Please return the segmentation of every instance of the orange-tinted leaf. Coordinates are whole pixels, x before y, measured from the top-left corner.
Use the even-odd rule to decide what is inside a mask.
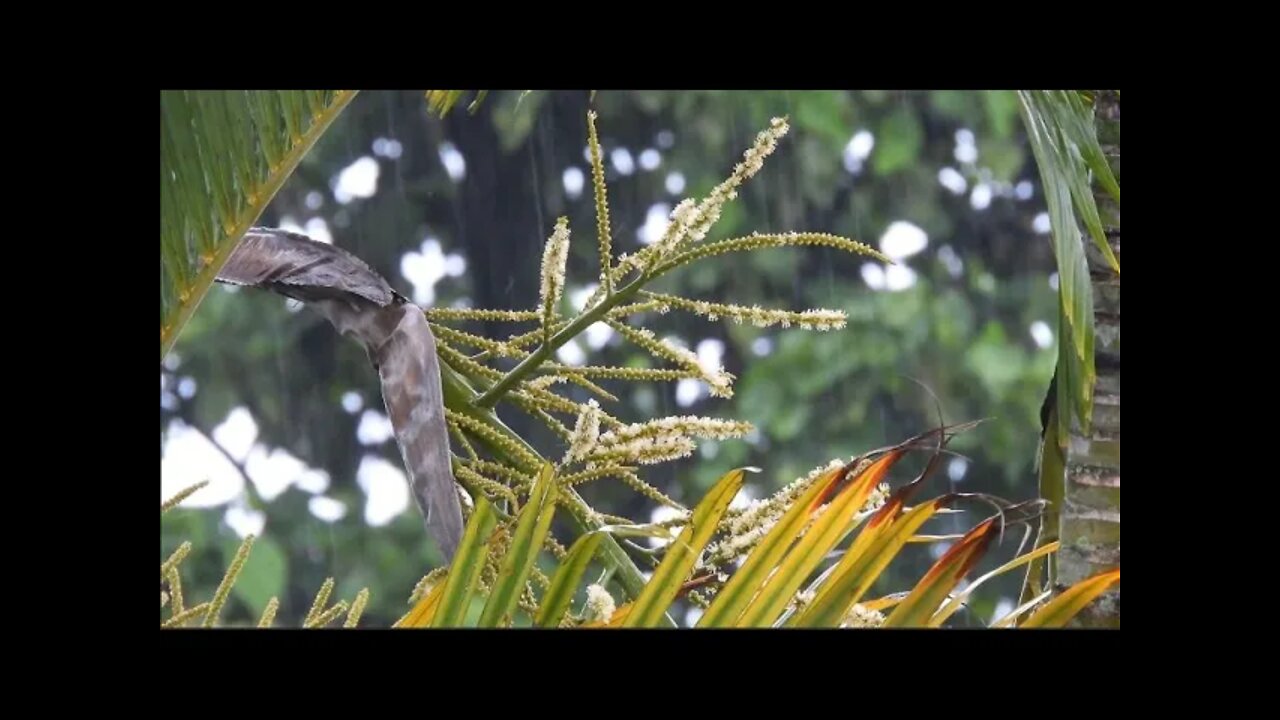
[[[1116,568],[1098,574],[1075,584],[1038,610],[1019,627],[1025,628],[1062,628],[1087,605],[1120,580],[1120,569]]]
[[[441,578],[415,605],[408,615],[392,627],[409,628],[422,628],[429,627],[436,611],[445,586],[445,578]]]
[[[825,555],[841,541],[850,529],[850,524],[873,490],[898,460],[905,454],[905,450],[900,449],[889,452],[870,464],[856,477],[837,492],[826,511],[818,518],[783,561],[746,608],[735,624],[739,627],[768,626],[780,615],[796,592],[822,561]]]
[[[795,624],[804,627],[837,627],[850,607],[857,602],[895,557],[912,534],[941,508],[955,499],[953,495],[944,496],[918,506],[900,517],[896,517],[902,509],[902,494],[896,493],[871,520],[880,522],[875,529],[869,523],[840,561],[832,577],[801,615],[796,619]],[[868,536],[869,540],[863,541],[863,536]]]
[[[977,526],[943,555],[930,569],[907,597],[885,621],[885,627],[916,627],[925,625],[951,591],[978,561],[999,533],[1000,527],[996,518],[990,518]]]
[[[1059,543],[1055,541],[1030,552],[1017,557],[998,568],[987,573],[968,585],[965,590],[954,597],[937,613],[932,617],[928,623],[930,627],[939,627],[971,597],[974,591],[988,580],[1055,551],[1059,548]]]
[[[621,626],[632,610],[633,603],[628,603],[616,608],[614,612],[607,621],[594,621],[582,624],[580,627],[585,628],[604,628],[611,627],[616,628]]]

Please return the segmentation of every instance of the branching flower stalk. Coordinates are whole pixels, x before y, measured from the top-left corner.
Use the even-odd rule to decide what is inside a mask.
[[[747,423],[695,418],[666,418],[629,425],[610,415],[600,404],[618,399],[597,381],[665,382],[693,378],[705,383],[714,397],[731,397],[734,377],[721,368],[704,367],[693,353],[657,337],[637,322],[637,315],[678,310],[706,318],[822,331],[843,328],[847,318],[841,310],[773,310],[689,299],[647,291],[647,286],[667,273],[716,254],[771,248],[821,246],[891,261],[862,243],[825,233],[779,233],[705,242],[726,205],[737,198],[740,187],[758,172],[789,130],[786,118],[776,118],[756,138],[726,180],[701,199],[686,198],[671,212],[669,225],[655,243],[614,260],[601,145],[593,112],[587,120],[599,249],[599,282],[573,316],[562,317],[570,230],[567,219],[559,218],[545,246],[540,271],[539,307],[528,310],[433,309],[425,311],[436,330],[450,429],[470,442],[461,445],[470,459],[458,465],[458,477],[473,493],[479,491],[509,511],[516,505],[511,495],[526,496],[543,455],[501,423],[493,409],[503,400],[547,426],[565,445],[559,464],[563,491],[557,499],[583,533],[601,528],[607,517],[586,504],[573,486],[604,477],[616,478],[657,503],[688,511],[636,475],[635,467],[682,458],[694,452],[696,439],[741,437],[752,429]],[[600,321],[656,359],[660,367],[569,366],[554,362],[553,353]],[[633,598],[645,580],[619,544],[607,534],[600,548],[606,565]],[[442,324],[477,320],[537,324],[533,330],[517,330],[504,339],[486,338]],[[559,392],[564,382],[584,387],[598,399],[580,403]],[[488,363],[506,358],[517,361],[514,367],[505,371]],[[496,471],[494,466],[509,467],[516,475]]]

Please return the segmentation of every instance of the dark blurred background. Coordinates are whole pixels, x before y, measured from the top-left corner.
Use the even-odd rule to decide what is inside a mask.
[[[935,400],[912,377],[937,394],[946,422],[992,418],[950,446],[969,458],[947,458],[929,489],[990,492],[1015,501],[1033,497],[1040,406],[1054,365],[1056,282],[1040,183],[1011,91],[608,91],[492,92],[472,116],[463,103],[443,120],[430,115],[422,91],[370,91],[359,94],[280,192],[259,223],[296,229],[354,252],[420,305],[526,309],[536,305],[541,251],[558,215],[568,215],[573,233],[567,294],[580,299],[599,273],[586,134],[586,110],[598,110],[616,255],[660,235],[672,207],[686,196],[701,198],[728,174],[772,116],[789,115],[793,129],[717,225],[709,240],[768,231],[822,231],[861,240],[900,260],[896,267],[826,249],[786,249],[720,256],[671,274],[652,289],[698,299],[786,309],[829,308],[848,312],[848,327],[828,333],[712,322],[672,311],[650,327],[738,376],[732,400],[710,399],[701,383],[602,383],[622,400],[608,410],[625,421],[687,413],[752,421],[759,431],[745,440],[704,443],[694,457],[645,470],[646,479],[689,506],[723,473],[742,464],[760,467],[743,495],[762,498],[818,465],[903,439],[938,424]],[[212,483],[164,519],[161,558],[188,539],[196,550],[183,564],[186,596],[210,596],[244,533],[261,535],[222,618],[228,624],[254,621],[272,594],[281,597],[277,625],[297,626],[325,577],[336,578],[335,597],[349,600],[366,585],[373,594],[361,625],[388,625],[405,612],[413,585],[440,561],[412,504],[373,372],[363,351],[316,316],[265,292],[214,287],[162,368],[162,496],[205,478]],[[611,333],[592,331],[559,352],[562,362],[623,365],[642,352]],[[656,506],[614,480],[603,480],[582,489],[596,509],[648,521]],[[876,586],[882,593],[908,589],[946,545],[914,545]],[[1015,600],[1019,573],[985,586],[956,624],[981,624]],[[522,414],[499,410],[505,421],[555,458],[564,450]],[[991,509],[976,505],[926,526],[934,534],[962,532]],[[979,573],[1011,557],[1020,536],[1013,535],[978,569]],[[915,457],[892,475],[900,484],[924,463]],[[492,337],[508,328],[478,324],[470,328]]]

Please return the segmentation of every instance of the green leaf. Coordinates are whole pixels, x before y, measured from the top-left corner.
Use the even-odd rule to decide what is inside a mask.
[[[160,98],[161,128],[160,188],[161,200],[161,358],[167,353],[209,289],[217,273],[247,229],[252,226],[303,157],[355,95],[355,91],[163,91]]]
[[[256,539],[253,550],[241,570],[235,585],[232,586],[232,593],[249,607],[258,612],[265,607],[271,598],[283,595],[287,576],[287,556],[276,541],[266,536]],[[228,561],[235,556],[239,543],[225,545],[225,554]]]
[[[1070,427],[1070,412],[1075,409],[1082,428],[1087,431],[1091,423],[1093,389],[1096,381],[1093,347],[1094,340],[1092,286],[1079,229],[1072,209],[1070,182],[1066,174],[1077,171],[1058,152],[1050,136],[1052,132],[1043,114],[1037,110],[1035,95],[1021,92],[1022,108],[1033,150],[1040,169],[1052,230],[1052,239],[1059,276],[1060,313],[1059,398],[1059,442],[1061,446]]]
[[[539,552],[546,540],[555,513],[557,490],[554,468],[550,463],[545,463],[531,491],[530,499],[521,510],[510,545],[500,567],[497,579],[481,614],[479,621],[479,627],[498,627],[503,618],[514,610]]]
[[[541,605],[535,623],[539,627],[553,628],[557,627],[567,611],[581,579],[585,573],[604,536],[599,531],[581,535],[573,545],[560,565],[541,601]]]
[[[445,582],[445,588],[431,622],[432,627],[456,627],[461,625],[470,606],[489,551],[491,534],[496,523],[496,513],[488,500],[482,496],[477,499],[475,511],[469,521]]]
[[[874,166],[877,173],[888,174],[912,165],[918,156],[923,143],[923,131],[916,115],[911,109],[899,108],[882,120],[876,138],[876,145],[873,157]]]
[[[687,526],[670,546],[664,558],[634,603],[622,625],[626,627],[655,627],[661,622],[667,609],[675,598],[703,549],[713,536],[718,524],[742,485],[745,473],[744,469],[736,469],[724,475],[713,488],[693,510]]]
[[[1099,249],[1114,270],[1120,272],[1119,264],[1105,238],[1094,196],[1091,190],[1089,172],[1093,171],[1101,186],[1119,203],[1119,187],[1098,143],[1091,109],[1085,105],[1077,93],[1062,91],[1020,91],[1023,114],[1042,175],[1049,171],[1067,186],[1076,210],[1080,215]]]

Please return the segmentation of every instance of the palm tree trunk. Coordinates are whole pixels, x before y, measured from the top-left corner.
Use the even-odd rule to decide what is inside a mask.
[[[1058,582],[1068,586],[1087,577],[1120,564],[1120,279],[1090,242],[1086,244],[1093,291],[1095,322],[1095,361],[1097,372],[1091,433],[1086,434],[1074,423],[1066,456],[1064,500],[1060,518],[1061,549],[1059,553]],[[1095,119],[1099,141],[1116,178],[1120,179],[1120,95],[1115,91],[1101,91],[1096,94]],[[1090,627],[1120,627],[1120,594],[1118,586],[1077,615],[1076,625]],[[1095,197],[1106,235],[1117,260],[1120,256],[1120,216],[1118,203],[1103,190],[1095,186]]]

